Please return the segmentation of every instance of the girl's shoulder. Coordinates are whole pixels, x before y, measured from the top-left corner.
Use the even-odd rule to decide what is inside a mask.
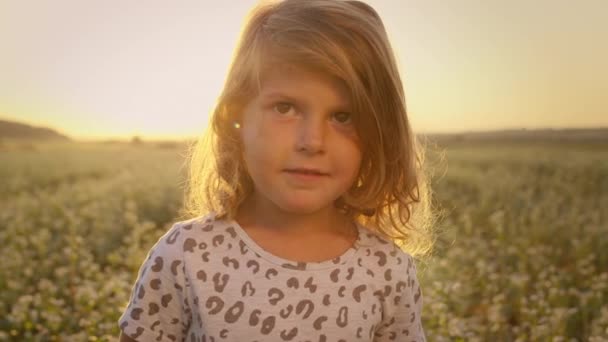
[[[174,222],[171,226],[158,240],[153,249],[163,251],[170,254],[187,252],[202,244],[213,243],[213,238],[217,239],[218,233],[229,233],[235,235],[230,231],[234,229],[226,221],[216,220],[215,213],[208,213],[208,214],[195,217],[184,220]]]
[[[371,269],[382,270],[387,276],[391,273],[408,275],[412,270],[415,272],[414,258],[407,252],[398,246],[395,242],[384,236],[364,226],[360,226],[359,232],[360,236],[358,246],[360,251],[359,255],[360,260],[356,261],[362,266],[366,266]]]

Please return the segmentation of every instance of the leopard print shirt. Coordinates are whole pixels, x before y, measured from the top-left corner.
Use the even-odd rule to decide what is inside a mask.
[[[153,247],[141,267],[127,307],[119,320],[119,325],[124,334],[138,341],[186,341],[209,342],[232,341],[349,341],[425,341],[421,320],[422,296],[413,259],[393,244],[360,225],[358,239],[352,247],[336,259],[315,263],[293,262],[271,254],[255,243],[235,221],[216,220],[210,215],[176,223]]]

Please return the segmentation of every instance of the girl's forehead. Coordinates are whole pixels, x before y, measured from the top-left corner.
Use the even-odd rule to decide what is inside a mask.
[[[295,65],[278,65],[275,67],[265,68],[260,77],[259,89],[260,93],[265,93],[279,90],[283,90],[287,91],[291,90],[304,89],[314,87],[325,90],[330,91],[345,101],[350,100],[350,91],[345,82],[339,78],[322,71]]]

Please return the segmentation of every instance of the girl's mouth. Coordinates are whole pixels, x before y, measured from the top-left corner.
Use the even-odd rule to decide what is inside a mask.
[[[323,176],[327,175],[326,173],[319,171],[321,170],[313,169],[298,168],[294,169],[286,169],[285,171],[292,174],[304,175],[315,176]]]

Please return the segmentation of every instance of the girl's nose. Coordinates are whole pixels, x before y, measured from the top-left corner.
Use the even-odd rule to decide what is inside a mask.
[[[298,124],[297,132],[296,147],[297,151],[301,152],[305,152],[310,154],[323,153],[325,149],[325,128],[324,121],[320,118],[316,118],[312,115],[305,115]]]

